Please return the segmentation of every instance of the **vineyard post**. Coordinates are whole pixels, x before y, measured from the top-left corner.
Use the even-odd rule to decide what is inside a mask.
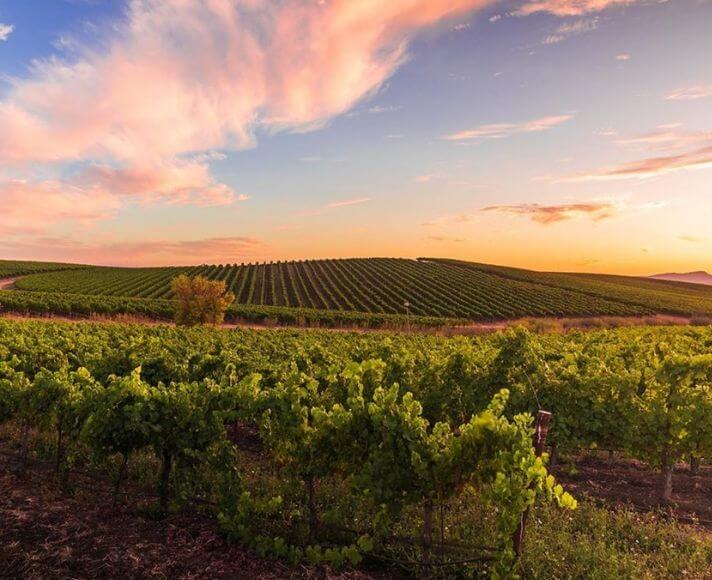
[[[549,411],[539,410],[537,416],[533,444],[536,456],[539,457],[542,455],[544,449],[549,428],[552,419],[552,415]],[[520,516],[520,521],[517,529],[514,535],[513,540],[514,551],[517,556],[521,555],[523,548],[525,530],[529,512],[529,507]]]

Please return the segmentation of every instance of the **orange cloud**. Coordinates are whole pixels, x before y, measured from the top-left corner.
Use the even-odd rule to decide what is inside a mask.
[[[461,213],[461,214],[445,216],[420,223],[421,227],[433,227],[453,225],[472,223],[475,219],[474,215],[467,213]]]
[[[482,211],[528,216],[535,222],[546,225],[568,220],[580,216],[587,216],[595,221],[599,221],[613,217],[617,212],[616,206],[611,203],[576,203],[572,204],[552,205],[547,206],[536,204],[501,205],[485,207]]]
[[[483,125],[470,129],[443,136],[443,139],[451,141],[467,141],[487,139],[499,139],[522,133],[531,133],[547,131],[560,124],[572,119],[575,115],[569,114],[564,115],[549,116],[518,124],[510,123],[504,123]]]
[[[428,236],[428,240],[439,242],[453,242],[458,243],[466,241],[464,238],[444,236]]]
[[[526,3],[512,13],[518,16],[525,16],[541,12],[549,13],[560,17],[577,16],[589,13],[601,11],[611,6],[623,6],[632,4],[641,0],[533,0]]]

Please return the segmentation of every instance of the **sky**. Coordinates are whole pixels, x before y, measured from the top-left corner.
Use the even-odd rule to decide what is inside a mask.
[[[173,265],[373,256],[446,257],[544,270],[605,272],[638,275],[712,268],[712,0],[22,0],[0,0],[0,257],[118,265]]]

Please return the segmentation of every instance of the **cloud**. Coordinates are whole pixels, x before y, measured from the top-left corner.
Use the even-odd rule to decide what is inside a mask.
[[[163,202],[173,205],[188,205],[205,206],[226,205],[236,201],[244,201],[249,198],[244,195],[238,195],[227,185],[214,181],[206,164],[193,162],[155,164],[151,166],[136,166],[116,168],[103,165],[92,165],[75,180],[86,187],[103,190],[114,195],[137,199],[142,202]]]
[[[443,136],[443,139],[453,141],[467,141],[487,139],[496,139],[508,137],[518,134],[527,133],[542,132],[547,131],[573,118],[574,114],[566,114],[564,115],[550,116],[541,118],[518,124],[512,123],[505,123],[482,125],[474,128]]]
[[[667,155],[647,158],[604,169],[592,173],[570,176],[559,181],[587,181],[629,179],[643,179],[678,171],[712,167],[712,144],[692,151],[671,155]]]
[[[105,220],[113,217],[120,205],[116,198],[100,190],[79,188],[58,180],[31,182],[19,180],[7,180],[0,183],[0,200],[2,200],[2,211],[0,211],[0,235],[37,234],[59,223],[66,222],[87,226],[97,221]]]
[[[206,164],[188,160],[170,163],[116,167],[95,164],[87,166],[63,179],[26,180],[12,179],[0,180],[0,198],[3,208],[0,214],[0,232],[35,232],[67,223],[87,225],[112,218],[121,209],[128,204],[142,204],[159,203],[171,205],[192,205],[202,207],[224,205],[249,199],[246,195],[237,193],[231,188],[214,180]]]
[[[641,0],[530,0],[512,13],[517,16],[526,16],[537,13],[544,12],[562,17],[573,16],[579,16],[585,14],[602,11],[607,8],[613,6],[623,6],[633,4]]]
[[[615,56],[615,60],[622,61],[627,61],[631,59],[631,55],[628,53],[620,53]]]
[[[367,108],[367,112],[370,114],[379,114],[389,112],[393,112],[401,110],[403,106],[397,105],[390,105],[386,106],[382,105],[378,105]]]
[[[32,78],[16,81],[5,101],[0,102],[0,161],[8,162],[104,159],[129,160],[172,157],[190,152],[224,148],[237,149],[254,146],[257,127],[269,132],[284,130],[310,130],[324,125],[329,119],[350,109],[356,102],[374,93],[405,60],[409,40],[418,30],[449,17],[456,17],[489,4],[491,0],[396,0],[384,3],[337,0],[326,3],[298,0],[280,3],[257,0],[132,0],[125,21],[107,33],[106,49],[84,50],[80,59],[71,63],[55,58],[34,64]]]
[[[463,213],[460,214],[445,216],[420,223],[421,227],[434,227],[450,225],[464,224],[473,222],[476,218],[473,214]]]
[[[73,40],[70,50],[44,60],[34,61],[26,78],[9,79],[9,86],[0,99],[0,164],[24,180],[0,183],[0,203],[4,209],[18,200],[19,183],[40,193],[33,196],[38,204],[47,197],[58,209],[53,218],[38,208],[39,217],[30,222],[51,225],[74,219],[100,219],[130,202],[207,205],[231,203],[246,198],[213,177],[208,164],[228,152],[256,146],[256,134],[315,130],[375,94],[407,58],[410,40],[421,30],[446,19],[457,19],[488,5],[494,0],[395,0],[385,3],[344,0],[271,2],[264,0],[130,0],[121,19],[98,29],[102,42],[92,47]],[[64,176],[47,182],[47,175]],[[24,214],[13,213],[22,224]],[[4,37],[11,31],[3,24]]]
[[[666,100],[697,100],[712,97],[712,85],[697,85],[695,86],[691,86],[679,88],[668,93],[665,97]]]
[[[643,179],[678,171],[709,167],[712,163],[712,131],[685,131],[678,122],[659,126],[653,130],[646,133],[630,137],[622,137],[615,140],[616,145],[657,153],[641,159],[586,173],[576,174],[554,179],[555,182],[571,182],[624,179]]]
[[[203,263],[231,263],[240,262],[247,258],[262,257],[267,251],[268,247],[259,239],[244,236],[220,237],[191,240],[148,240],[136,242],[113,241],[88,243],[71,237],[37,237],[29,239],[0,241],[0,248],[18,257],[38,257],[45,260],[64,260],[72,262],[111,265],[152,265],[156,266],[169,265],[193,265]]]
[[[453,242],[457,243],[464,242],[465,238],[454,237],[444,236],[428,236],[427,239],[432,241],[441,242]]]
[[[414,178],[414,182],[419,183],[429,183],[436,179],[443,177],[443,174],[440,172],[435,172],[433,173],[420,175]]]
[[[9,38],[10,34],[14,31],[14,25],[10,25],[6,24],[0,22],[0,42],[5,41]]]
[[[348,206],[356,205],[366,203],[372,201],[372,199],[367,197],[361,197],[363,198],[358,198],[346,200],[332,202],[326,205],[327,208],[338,208]]]
[[[493,23],[498,21],[502,19],[502,15],[500,14],[495,14],[489,18],[489,22]]]
[[[630,146],[653,150],[663,150],[668,151],[683,148],[699,146],[707,143],[712,145],[712,132],[701,131],[695,132],[686,131],[681,129],[679,124],[660,125],[654,130],[637,136],[625,138],[617,139],[615,143],[625,146]]]
[[[595,30],[598,24],[598,18],[592,18],[590,19],[580,19],[576,21],[560,25],[554,32],[546,37],[542,42],[544,44],[556,44],[572,36]]]
[[[586,216],[595,221],[601,221],[613,217],[617,212],[617,207],[614,203],[579,203],[556,205],[524,204],[510,205],[496,205],[483,208],[481,211],[527,216],[539,224],[548,225],[572,219],[576,217]]]
[[[704,238],[696,237],[698,236],[685,235],[681,235],[677,237],[679,240],[688,242],[693,243],[700,243],[704,241]]]

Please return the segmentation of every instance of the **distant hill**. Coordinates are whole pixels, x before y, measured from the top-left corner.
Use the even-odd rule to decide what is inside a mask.
[[[682,273],[669,273],[650,276],[653,279],[691,283],[707,285],[712,285],[712,275],[704,271],[694,271],[696,272]]]

